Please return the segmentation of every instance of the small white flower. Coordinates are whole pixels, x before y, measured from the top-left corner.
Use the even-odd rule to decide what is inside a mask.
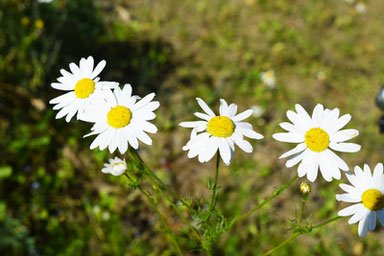
[[[188,151],[188,157],[191,158],[198,156],[198,159],[201,163],[209,161],[215,154],[219,150],[221,157],[226,165],[229,165],[234,154],[235,144],[239,146],[243,150],[248,153],[253,152],[253,147],[248,141],[244,140],[244,136],[255,139],[263,139],[262,135],[254,131],[251,124],[242,121],[252,115],[252,110],[250,109],[236,115],[237,111],[237,104],[232,104],[228,105],[225,100],[221,99],[220,110],[220,116],[216,116],[214,113],[202,99],[197,98],[198,103],[205,113],[196,112],[194,115],[204,120],[200,121],[183,122],[178,125],[187,128],[193,128],[190,139],[187,144],[183,147],[183,151]]]
[[[364,237],[368,230],[373,231],[376,226],[376,218],[378,218],[382,226],[384,226],[384,185],[383,164],[379,163],[375,167],[373,176],[368,165],[364,164],[364,172],[360,167],[356,166],[354,170],[355,173],[348,172],[346,175],[349,181],[353,185],[343,184],[338,185],[347,193],[336,195],[336,199],[343,202],[356,203],[338,212],[339,216],[352,216],[347,223],[352,224],[359,222],[358,229],[358,233],[360,237]]]
[[[269,70],[265,72],[262,72],[261,75],[261,79],[263,83],[267,85],[270,89],[274,89],[275,87],[275,72],[273,70]]]
[[[109,159],[109,163],[105,163],[104,166],[104,167],[101,171],[106,174],[111,174],[115,176],[119,176],[123,174],[126,170],[127,169],[127,165],[125,159],[123,160],[117,157],[113,158],[115,159]]]
[[[360,2],[356,5],[356,6],[355,8],[358,13],[362,13],[361,14],[366,12],[366,5],[364,3]]]
[[[313,111],[311,118],[301,105],[295,104],[297,114],[291,110],[287,111],[287,117],[293,124],[286,122],[279,124],[282,128],[288,131],[288,133],[279,133],[273,134],[273,138],[279,141],[293,143],[299,143],[296,147],[280,156],[280,159],[291,156],[286,163],[286,167],[291,167],[301,162],[298,167],[298,172],[299,178],[307,175],[307,179],[312,182],[316,180],[319,168],[322,175],[326,181],[330,182],[333,178],[340,179],[341,175],[340,169],[344,171],[350,170],[345,162],[330,149],[342,152],[356,152],[360,150],[361,146],[353,143],[344,143],[360,134],[356,129],[350,129],[340,130],[350,121],[351,116],[348,114],[339,117],[340,112],[338,108],[331,110],[323,108],[323,105],[318,104]]]
[[[260,118],[264,113],[265,111],[263,107],[259,105],[253,105],[252,107],[251,105],[251,110],[253,111],[252,115],[256,118]]]
[[[59,83],[52,83],[51,86],[56,89],[66,91],[70,91],[62,95],[53,99],[48,103],[53,104],[57,104],[52,108],[56,110],[60,109],[56,116],[56,119],[66,116],[66,120],[68,123],[77,112],[79,117],[89,105],[102,98],[102,88],[116,88],[119,83],[100,81],[99,77],[97,77],[106,65],[106,61],[102,60],[94,69],[94,61],[91,55],[87,59],[83,58],[80,61],[80,65],[78,66],[74,63],[70,63],[69,67],[72,73],[70,73],[62,68],[60,71],[62,76],[57,79]]]
[[[152,139],[145,133],[157,133],[157,127],[148,121],[155,119],[156,115],[153,111],[157,109],[160,104],[156,101],[152,101],[156,93],[152,93],[137,102],[139,96],[132,96],[132,86],[126,83],[122,91],[118,86],[113,92],[109,88],[102,91],[105,100],[101,100],[92,106],[83,114],[78,119],[88,122],[93,122],[94,126],[91,128],[92,132],[83,137],[98,134],[90,146],[90,150],[99,147],[101,151],[108,147],[109,151],[112,153],[118,148],[122,155],[127,151],[129,145],[136,149],[139,147],[138,140],[148,145],[152,145]]]

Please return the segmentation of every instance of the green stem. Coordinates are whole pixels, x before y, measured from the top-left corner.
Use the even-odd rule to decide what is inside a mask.
[[[280,244],[266,253],[262,255],[265,256],[269,255],[273,253],[280,248],[291,241],[292,240],[296,238],[296,237],[300,235],[300,233],[294,233],[294,234],[290,236],[290,237]]]
[[[321,227],[330,223],[339,219],[344,218],[340,216],[335,216],[337,217],[334,217],[328,220],[318,224],[312,226],[312,229],[315,229]]]
[[[171,230],[169,226],[165,220],[162,216],[157,206],[153,200],[147,192],[138,184],[136,184],[136,186],[145,196],[152,206],[159,217],[160,220],[165,229],[166,229],[167,233],[170,237],[176,248],[176,249],[180,255],[184,255],[183,254],[177,241],[176,238]],[[126,174],[128,173],[124,173],[124,174],[132,184],[136,183]]]
[[[334,217],[321,223],[314,225],[312,225],[310,229],[303,233],[297,232],[293,234],[287,239],[283,242],[263,255],[264,256],[270,255],[271,254],[289,242],[294,239],[298,236],[303,234],[311,232],[314,229],[321,227],[339,219],[343,218],[339,216],[335,216],[337,217]]]
[[[212,214],[212,213],[215,208],[216,203],[217,199],[216,193],[217,189],[217,185],[219,169],[220,158],[220,154],[218,151],[217,155],[217,159],[215,175],[214,180],[213,187],[211,187],[212,194],[211,195],[211,200],[209,208],[209,212],[210,212],[207,218],[208,221]]]
[[[276,197],[282,192],[290,186],[298,177],[297,173],[289,182],[283,185],[277,189],[275,191],[271,196],[264,200],[259,204],[255,207],[246,213],[233,219],[230,224],[230,228],[235,224],[239,222],[244,219],[257,210],[261,208],[266,204]]]
[[[149,173],[163,188],[177,200],[190,210],[193,210],[188,203],[187,203],[182,199],[165,184],[163,183],[161,179],[157,177],[157,176],[146,164],[142,159],[136,150],[134,150],[134,152],[136,156],[139,160],[142,165],[146,168]],[[128,152],[132,159],[134,159],[134,158],[129,150]]]
[[[145,168],[142,173],[149,179],[153,186],[155,186],[166,199],[169,203],[174,209],[179,216],[183,221],[191,230],[200,241],[203,245],[203,240],[201,236],[197,231],[192,225],[184,216],[180,211],[177,206],[173,203],[172,199],[167,195],[159,185],[152,177],[148,172],[153,173],[145,163],[139,158],[141,163],[142,163]],[[136,161],[136,160],[128,150],[130,157],[131,155],[132,160]],[[136,153],[137,156],[139,157],[140,156]]]
[[[301,223],[303,216],[305,205],[308,197],[306,195],[302,200],[302,204],[300,213],[298,222],[297,227],[300,228]]]

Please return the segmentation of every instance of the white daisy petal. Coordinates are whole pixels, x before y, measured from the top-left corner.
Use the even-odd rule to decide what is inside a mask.
[[[181,127],[188,128],[193,128],[197,127],[201,125],[205,125],[208,123],[204,121],[190,121],[188,122],[182,122],[179,124]]]
[[[330,127],[330,131],[331,135],[332,133],[337,131],[343,128],[351,119],[351,115],[347,114],[342,116]]]
[[[354,204],[343,209],[338,212],[338,215],[343,217],[352,215],[358,212],[359,211],[361,211],[364,207],[362,203],[357,203],[359,204]]]
[[[363,217],[360,221],[358,225],[358,233],[360,237],[364,237],[366,234],[368,230],[368,226],[367,222],[368,220],[368,216],[364,216],[366,217]]]
[[[99,75],[106,65],[106,61],[104,60],[103,60],[99,62],[93,71],[91,75],[91,79],[93,79]]]
[[[276,140],[283,142],[296,143],[301,143],[305,141],[304,135],[295,133],[276,133],[271,136]]]
[[[360,151],[361,147],[360,145],[353,143],[337,143],[331,142],[329,145],[330,148],[337,151],[342,152],[348,152],[352,153]]]
[[[305,154],[302,152],[295,154],[288,159],[285,165],[286,165],[287,168],[289,168],[297,164],[304,158]]]
[[[296,154],[301,152],[305,150],[306,146],[305,143],[301,143],[299,144],[293,149],[285,153],[278,158],[280,159]]]
[[[203,100],[199,98],[197,98],[195,99],[199,102],[198,103],[203,110],[211,117],[217,116],[213,113],[213,112]]]
[[[359,135],[359,134],[358,130],[354,129],[344,129],[346,130],[341,130],[334,133],[330,135],[330,140],[333,142],[343,142],[351,139]]]
[[[220,99],[220,104],[221,102],[219,110],[220,116],[228,116],[228,105],[224,99]]]
[[[259,140],[263,138],[263,135],[260,134],[256,132],[251,129],[245,129],[241,127],[236,127],[236,128],[235,132],[243,135],[250,138],[255,139],[259,139]]]
[[[378,211],[377,212],[377,216],[379,220],[379,221],[384,228],[384,208]]]
[[[375,229],[376,225],[376,212],[374,211],[370,211],[368,215],[367,216],[367,223],[368,229],[369,231],[373,231]]]
[[[353,224],[359,221],[363,218],[367,216],[369,212],[370,211],[361,205],[363,204],[358,204],[360,205],[360,209],[356,211],[356,213],[352,215],[352,217],[348,220],[348,224]]]
[[[230,165],[229,164],[231,160],[231,156],[230,147],[227,142],[224,138],[220,138],[219,143],[219,147],[220,155],[226,165]]]
[[[245,111],[241,113],[240,113],[233,117],[233,121],[237,122],[246,119],[252,115],[253,111],[250,109],[249,109]]]
[[[319,127],[323,117],[324,108],[322,104],[317,104],[313,111],[312,118],[313,125],[316,127]]]
[[[208,121],[212,118],[208,115],[203,113],[197,112],[194,113],[195,116],[207,121]]]

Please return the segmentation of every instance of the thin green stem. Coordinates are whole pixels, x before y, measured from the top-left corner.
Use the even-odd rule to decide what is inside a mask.
[[[188,220],[183,215],[178,208],[173,202],[173,201],[163,190],[159,185],[152,177],[149,173],[153,173],[145,163],[139,158],[145,169],[142,173],[147,177],[152,184],[152,185],[156,187],[160,193],[164,196],[169,203],[174,209],[179,216],[183,221],[191,230],[200,241],[203,244],[203,240],[201,236]],[[132,160],[137,161],[132,155],[128,150],[130,157],[131,155]],[[135,154],[139,157],[138,153]]]
[[[334,217],[328,220],[318,224],[312,226],[312,229],[315,229],[321,227],[330,223],[339,219],[344,218],[340,216],[335,216],[337,217]]]
[[[208,221],[212,214],[212,213],[215,208],[216,203],[217,199],[216,193],[217,189],[218,176],[219,170],[220,157],[220,153],[218,151],[217,156],[216,168],[214,180],[213,187],[211,187],[212,194],[211,195],[211,200],[209,208],[209,212],[210,212],[207,218]]]
[[[321,223],[314,225],[313,225],[308,229],[303,232],[296,232],[283,242],[274,248],[268,251],[267,253],[263,254],[263,256],[266,256],[271,254],[280,248],[294,239],[298,236],[303,234],[311,232],[314,229],[321,227],[339,219],[343,218],[339,216],[335,216],[337,217],[334,217]]]
[[[169,226],[165,220],[162,216],[156,204],[147,192],[138,184],[137,183],[135,187],[139,189],[144,196],[145,196],[152,206],[159,217],[160,220],[162,224],[166,230],[168,235],[169,235],[171,240],[174,244],[178,253],[181,255],[183,255],[179,245],[175,236],[171,230]],[[124,173],[124,174],[132,184],[136,183],[126,174],[128,173]]]
[[[299,233],[294,233],[294,234],[290,236],[290,237],[280,244],[274,248],[268,251],[267,253],[263,254],[263,256],[265,256],[269,255],[273,253],[277,250],[282,247],[286,244],[290,242],[290,241],[294,239],[301,234]]]
[[[246,213],[233,219],[230,224],[230,227],[244,219],[256,211],[261,208],[266,204],[276,197],[282,192],[290,186],[298,177],[297,173],[293,178],[288,181],[290,182],[288,182],[277,189],[275,191],[271,196],[262,201],[262,202]]]
[[[187,203],[182,199],[165,184],[163,183],[161,179],[157,177],[157,176],[146,164],[142,159],[136,150],[134,150],[134,153],[139,160],[142,165],[146,168],[148,172],[163,188],[177,200],[190,210],[193,210],[189,204]],[[134,159],[134,158],[129,150],[128,152],[132,159]]]
[[[301,223],[303,216],[305,206],[307,199],[306,195],[303,199],[302,197],[302,204],[299,217],[297,225],[298,228],[300,228]]]

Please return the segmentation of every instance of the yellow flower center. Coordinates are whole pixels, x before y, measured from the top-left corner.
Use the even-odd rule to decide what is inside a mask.
[[[328,148],[329,142],[329,136],[327,132],[320,128],[313,128],[309,130],[308,130],[305,135],[305,142],[307,147],[311,150],[317,152],[321,152]]]
[[[363,193],[361,197],[363,205],[370,210],[374,210],[375,211],[384,208],[384,196],[379,190],[375,189],[368,189]]]
[[[120,105],[113,108],[108,112],[107,117],[107,121],[110,126],[116,128],[120,128],[124,127],[129,124],[130,121],[132,117],[132,113],[131,112],[127,107],[121,106]]]
[[[95,82],[92,80],[88,78],[83,78],[76,83],[74,91],[77,97],[83,99],[88,97],[94,92],[95,88]]]
[[[212,135],[216,137],[230,137],[233,133],[235,128],[234,124],[231,119],[225,116],[218,116],[211,118],[207,125],[207,131]]]

